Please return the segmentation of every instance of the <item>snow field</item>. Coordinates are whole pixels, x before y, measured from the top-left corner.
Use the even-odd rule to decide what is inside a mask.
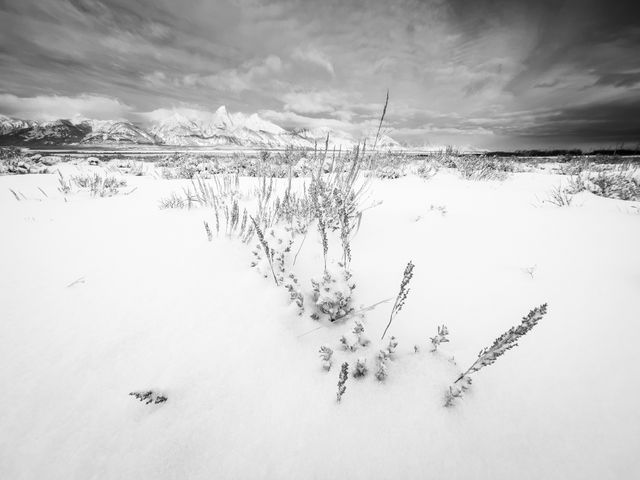
[[[187,181],[126,176],[131,194],[98,199],[82,193],[62,197],[55,175],[0,176],[0,385],[0,478],[152,478],[447,478],[602,479],[633,478],[640,473],[640,414],[636,405],[640,367],[640,217],[629,207],[637,204],[580,193],[571,207],[560,208],[540,202],[563,178],[546,173],[518,173],[503,182],[468,182],[442,171],[428,182],[415,177],[370,182],[368,199],[382,204],[368,210],[352,243],[355,304],[365,306],[395,296],[407,261],[416,264],[407,304],[394,320],[384,342],[379,341],[394,300],[367,313],[363,323],[372,344],[353,353],[340,350],[339,337],[352,335],[353,321],[322,325],[297,312],[286,291],[249,268],[252,245],[220,237],[208,243],[202,221],[214,218],[210,209],[159,210],[158,200],[189,185]],[[534,330],[495,364],[475,374],[472,388],[451,408],[443,408],[445,388],[500,334],[517,323],[531,308],[548,301],[549,313]],[[322,275],[322,248],[312,234],[303,245],[295,270],[308,292],[310,278]],[[360,380],[350,377],[340,405],[335,400],[340,363],[366,356],[370,374]],[[386,381],[374,380],[375,355],[392,334],[400,342]],[[169,397],[165,404],[144,406],[127,393],[150,388]],[[449,328],[450,341],[431,354],[429,340],[443,323]],[[322,344],[335,350],[333,368],[325,373],[317,353]],[[330,244],[330,258],[340,258],[336,240]],[[23,193],[28,199],[17,202],[8,188]],[[256,179],[241,178],[241,186],[248,191]],[[66,173],[86,167],[60,166]]]

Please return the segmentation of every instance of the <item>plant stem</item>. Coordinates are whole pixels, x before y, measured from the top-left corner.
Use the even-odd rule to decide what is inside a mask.
[[[292,267],[295,266],[295,265],[298,255],[299,254],[306,239],[308,232],[308,227],[307,227],[301,243],[294,257],[293,264],[292,262]]]
[[[394,314],[398,301],[398,297],[397,297],[391,312],[389,321],[385,329],[381,338],[381,340],[385,338],[384,337],[386,333],[392,322],[393,316],[394,318]]]

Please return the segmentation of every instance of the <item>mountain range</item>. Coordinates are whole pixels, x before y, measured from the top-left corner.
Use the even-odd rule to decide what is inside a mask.
[[[364,140],[355,138],[349,133],[326,128],[294,130],[290,131],[262,118],[256,113],[249,115],[238,113],[230,114],[223,105],[214,112],[206,112],[191,110],[160,110],[153,113],[146,128],[128,121],[116,120],[84,120],[76,122],[70,120],[38,121],[17,119],[0,115],[0,145],[32,146],[83,145],[121,145],[125,146],[140,145],[195,146],[249,148],[284,148],[290,146],[304,148],[324,148],[328,134],[330,148],[351,148]],[[399,143],[387,135],[380,135],[376,147],[385,150],[402,148]],[[370,147],[374,142],[374,134],[366,138]]]

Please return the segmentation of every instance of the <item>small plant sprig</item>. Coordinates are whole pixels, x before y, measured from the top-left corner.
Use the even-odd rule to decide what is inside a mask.
[[[61,193],[65,194],[69,194],[71,191],[71,181],[64,178],[64,177],[60,171],[59,169],[58,172],[58,181],[59,185],[58,189]]]
[[[388,362],[394,354],[398,344],[396,337],[392,336],[386,349],[380,350],[377,356],[377,370],[374,376],[380,381],[384,381],[388,375]]]
[[[537,265],[532,265],[534,266],[527,267],[522,270],[526,273],[533,279],[536,271]]]
[[[264,250],[267,259],[272,273],[275,284],[279,285],[278,281],[273,265],[273,259],[274,253],[269,246],[259,225],[253,216],[249,216],[252,222],[257,235],[261,245]]]
[[[133,396],[141,402],[143,402],[148,405],[153,403],[158,404],[163,403],[167,401],[167,397],[163,395],[155,393],[150,390],[148,391],[144,391],[132,392],[128,395]]]
[[[103,197],[116,195],[121,187],[125,187],[127,184],[126,180],[108,176],[104,177],[96,173],[92,175],[89,174],[85,175],[72,176],[71,181],[75,183],[80,188],[84,188],[89,190],[92,196],[98,196]]]
[[[351,220],[348,213],[345,202],[340,197],[339,202],[339,212],[340,234],[343,252],[343,257],[342,261],[346,268],[350,264],[352,256],[351,252],[350,237],[352,229]]]
[[[356,364],[354,368],[353,374],[352,374],[354,378],[360,378],[366,376],[368,369],[366,365],[366,358],[362,357],[359,357],[356,362]]]
[[[400,289],[390,315],[389,321],[382,335],[381,339],[383,339],[386,333],[390,326],[395,315],[400,312],[403,307],[409,292],[410,292],[409,284],[413,276],[414,265],[410,260],[404,270],[403,278],[401,282]]]
[[[386,349],[389,354],[389,356],[391,356],[396,353],[395,352],[396,349],[398,345],[398,341],[397,341],[396,337],[392,336],[389,341],[389,343]]]
[[[478,359],[462,374],[458,378],[449,388],[445,395],[445,407],[449,407],[453,405],[456,400],[462,397],[464,392],[471,386],[472,381],[469,375],[479,370],[484,367],[492,364],[508,350],[518,345],[518,340],[532,329],[547,312],[547,305],[546,303],[531,310],[528,315],[524,317],[519,325],[510,329],[495,340],[491,346],[480,351],[478,355]]]
[[[321,346],[319,351],[320,357],[322,361],[322,366],[324,370],[329,371],[331,368],[333,362],[332,361],[333,350],[327,346]]]
[[[441,343],[447,343],[450,341],[447,337],[449,333],[446,325],[442,325],[437,327],[437,335],[434,337],[430,337],[432,345],[432,352],[437,351],[438,347]]]
[[[346,361],[342,365],[338,383],[337,402],[341,401],[342,396],[346,390],[346,382],[348,378],[348,369],[349,365]]]
[[[376,358],[377,362],[377,369],[375,373],[376,379],[381,382],[385,380],[388,375],[387,368],[387,362],[390,358],[389,354],[387,350],[380,350]]]
[[[355,288],[355,284],[351,280],[352,275],[349,271],[344,269],[342,265],[338,264],[340,269],[333,274],[326,270],[323,275],[322,279],[318,280],[311,279],[312,289],[312,298],[317,311],[313,312],[310,317],[315,320],[319,320],[321,315],[326,315],[332,323],[353,313],[354,309],[352,305],[352,293]]]
[[[289,279],[284,285],[288,292],[289,292],[290,300],[295,303],[298,308],[298,314],[301,315],[304,311],[304,296],[301,289],[297,278],[294,273],[289,273],[288,277]]]
[[[283,238],[281,234],[276,235],[276,231],[272,228],[269,232],[270,240],[275,247],[272,248],[272,253],[274,253],[274,258],[275,270],[277,273],[278,282],[284,285],[286,272],[286,262],[288,255],[291,251],[293,240],[292,236],[287,236],[287,239]]]
[[[327,266],[328,244],[328,239],[326,229],[326,225],[324,217],[320,211],[318,218],[318,230],[320,234],[322,243],[323,251],[324,267],[324,271],[327,272]]]
[[[173,192],[171,196],[161,199],[159,203],[159,209],[181,209],[186,208],[186,203],[184,199]]]
[[[518,345],[518,340],[529,332],[547,313],[547,305],[546,303],[531,310],[527,316],[524,316],[519,326],[513,327],[496,339],[490,347],[482,349],[479,353],[476,361],[462,374],[458,378],[454,383],[458,383],[470,374],[476,372],[482,368],[491,365],[508,350]]]
[[[565,189],[564,190],[561,186],[557,186],[549,192],[549,197],[542,202],[547,202],[559,207],[571,206],[573,199],[573,195]]]
[[[342,335],[339,340],[340,343],[343,349],[343,350],[348,351],[355,352],[358,348],[358,344],[357,342],[352,344],[351,345],[345,335]]]
[[[465,377],[461,383],[456,386],[450,386],[448,390],[445,394],[445,402],[444,406],[449,407],[453,406],[456,400],[462,397],[464,392],[470,388],[472,381],[470,377]]]
[[[365,329],[364,331],[364,326],[360,320],[355,320],[355,325],[353,331],[354,334],[357,338],[358,343],[362,346],[365,347],[370,344],[370,340],[364,335]]]

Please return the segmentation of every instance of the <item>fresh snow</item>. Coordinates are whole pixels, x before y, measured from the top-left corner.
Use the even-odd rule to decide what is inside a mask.
[[[284,291],[249,268],[252,248],[234,239],[216,238],[208,243],[202,221],[214,222],[211,209],[159,210],[158,200],[191,185],[187,180],[159,180],[148,163],[146,177],[126,177],[130,194],[106,198],[59,194],[57,175],[0,176],[0,384],[0,479],[303,479],[613,479],[640,477],[640,410],[637,405],[640,373],[640,204],[580,194],[567,209],[541,202],[564,178],[541,171],[515,174],[504,182],[466,182],[443,170],[428,182],[412,176],[390,181],[372,180],[368,190],[368,209],[352,245],[356,303],[364,307],[395,296],[407,261],[416,264],[407,303],[395,319],[384,342],[379,341],[393,301],[368,312],[363,323],[371,345],[352,353],[340,350],[339,337],[352,339],[353,322],[323,325],[298,314]],[[473,386],[453,408],[443,408],[445,389],[479,352],[535,306],[548,301],[549,315],[494,365],[475,373]],[[321,247],[312,235],[304,244],[296,266],[304,287],[323,272]],[[360,380],[349,377],[341,403],[335,402],[340,364],[348,360],[352,371],[358,357],[366,357],[370,373]],[[394,335],[399,343],[383,383],[373,379],[375,353]],[[169,398],[164,404],[144,405],[127,394],[150,389]],[[443,323],[448,326],[450,341],[431,354],[429,340]],[[335,350],[332,370],[326,372],[317,353],[322,344]],[[67,175],[104,168],[65,164],[58,167]],[[258,180],[241,177],[241,187],[248,196]],[[26,196],[17,202],[9,188]]]

